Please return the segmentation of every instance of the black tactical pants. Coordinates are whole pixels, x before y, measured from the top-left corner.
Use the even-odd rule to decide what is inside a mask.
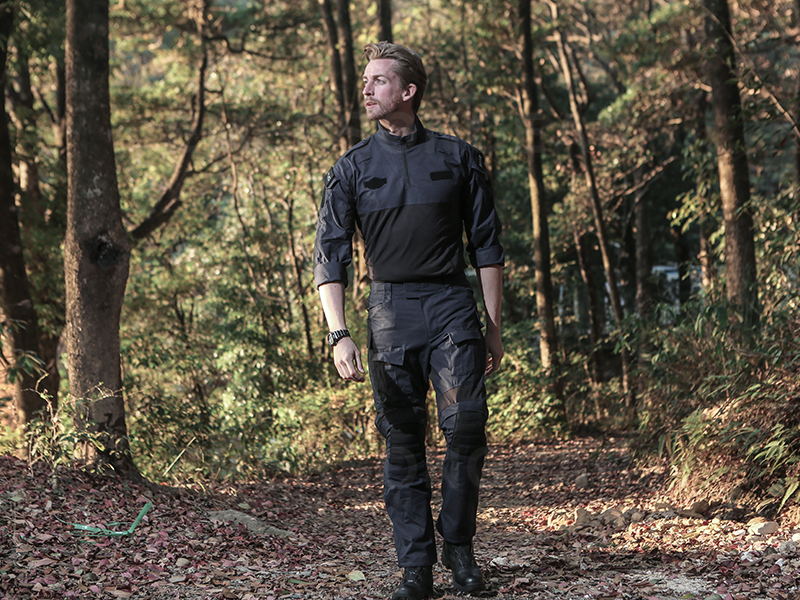
[[[386,439],[387,453],[384,474],[384,498],[393,526],[399,565],[403,567],[431,565],[437,561],[431,506],[431,484],[426,465],[425,436],[427,413],[425,404],[430,380],[436,393],[439,425],[448,444],[443,466],[442,507],[435,527],[448,542],[455,544],[469,543],[475,534],[479,485],[486,449],[485,425],[488,415],[484,382],[486,348],[472,290],[464,275],[429,283],[372,283],[369,305],[369,364],[377,414],[376,425]]]

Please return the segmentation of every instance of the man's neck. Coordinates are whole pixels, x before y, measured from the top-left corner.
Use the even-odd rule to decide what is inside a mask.
[[[415,130],[415,120],[414,113],[410,114],[403,112],[398,112],[390,115],[388,118],[380,120],[380,124],[391,134],[395,136],[402,137],[412,134]]]

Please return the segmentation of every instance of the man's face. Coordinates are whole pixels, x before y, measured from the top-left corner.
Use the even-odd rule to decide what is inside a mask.
[[[403,88],[399,77],[393,70],[394,59],[374,59],[367,64],[363,77],[363,93],[367,118],[374,121],[387,118],[398,109],[402,102],[410,98],[408,88]]]

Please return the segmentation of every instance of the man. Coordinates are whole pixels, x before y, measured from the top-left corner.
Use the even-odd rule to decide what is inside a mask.
[[[436,392],[439,424],[447,443],[442,485],[442,507],[435,526],[443,538],[442,564],[452,570],[454,587],[463,592],[484,590],[483,576],[473,556],[479,483],[486,451],[485,423],[488,415],[484,378],[498,369],[503,355],[500,327],[500,316],[503,251],[499,241],[500,228],[481,153],[460,139],[426,130],[416,115],[428,80],[420,57],[404,46],[382,42],[364,47],[368,62],[363,75],[363,98],[368,119],[378,122],[378,132],[352,147],[326,175],[314,254],[315,279],[330,332],[328,336],[338,374],[347,381],[365,381],[361,352],[346,328],[344,292],[352,251],[352,236],[357,226],[364,237],[367,269],[372,281],[368,305],[368,357],[376,410],[376,425],[386,439],[387,452],[384,475],[384,500],[393,525],[398,561],[405,574],[391,600],[419,600],[433,595],[432,565],[437,561],[430,483],[425,458],[426,398],[430,379]],[[464,273],[466,266],[461,235],[466,231],[469,260],[476,269],[488,321],[484,338],[472,290]]]

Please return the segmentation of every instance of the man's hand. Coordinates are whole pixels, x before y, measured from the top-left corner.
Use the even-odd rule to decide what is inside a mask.
[[[334,364],[340,377],[347,381],[363,382],[365,379],[360,350],[353,340],[349,337],[344,337],[333,348]],[[331,282],[318,287],[322,305],[330,331],[347,329],[345,318],[345,305],[344,286],[343,282]]]
[[[340,340],[333,348],[334,364],[341,378],[348,381],[364,382],[365,378],[360,349],[349,336]]]
[[[494,332],[488,331],[485,337],[487,348],[487,354],[485,372],[485,376],[488,377],[500,369],[501,362],[504,355],[502,339],[499,331]]]

